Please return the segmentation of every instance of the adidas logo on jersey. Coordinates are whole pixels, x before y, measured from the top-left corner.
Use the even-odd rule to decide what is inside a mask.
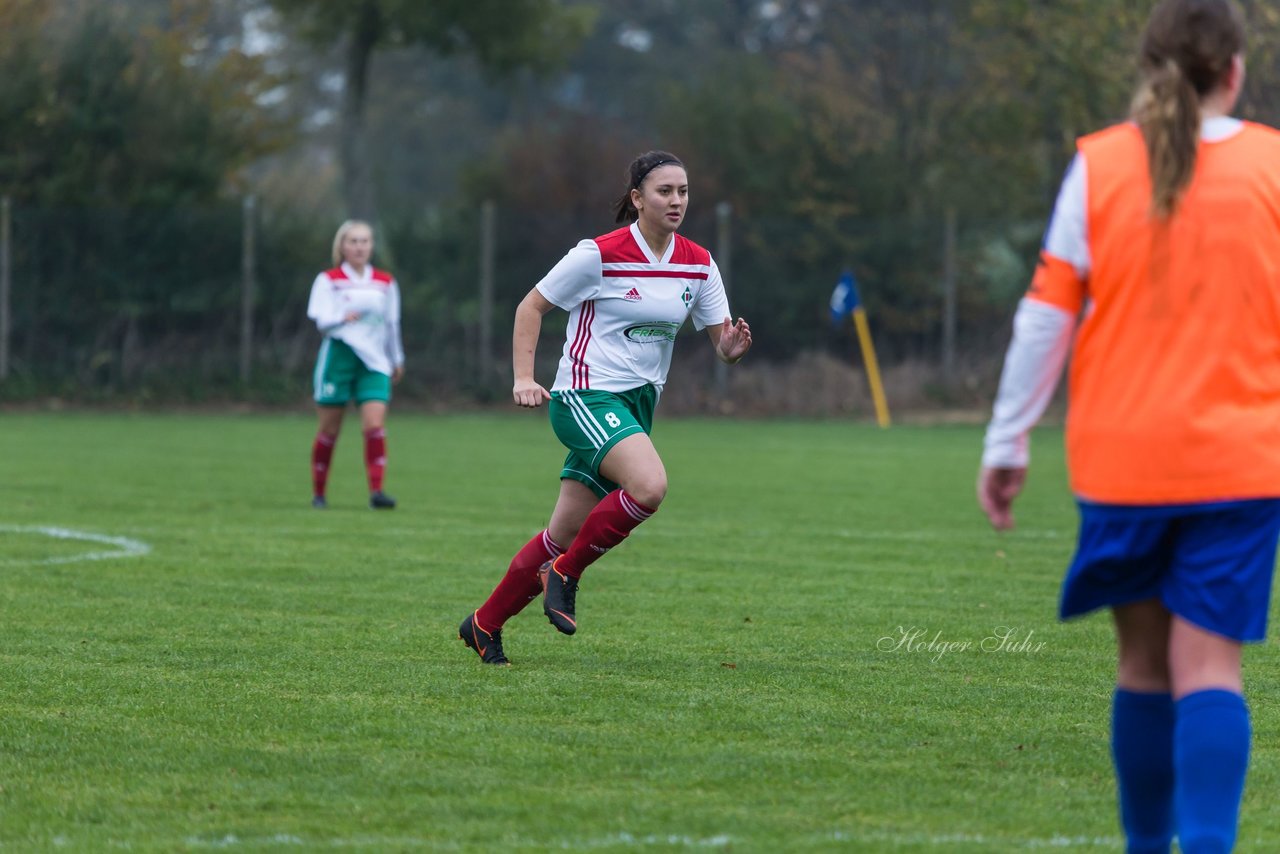
[[[642,298],[637,289],[633,287],[624,295],[624,299],[631,301],[640,301]]]

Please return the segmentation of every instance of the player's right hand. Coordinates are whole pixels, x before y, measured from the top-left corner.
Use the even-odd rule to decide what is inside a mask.
[[[1012,529],[1014,525],[1012,506],[1015,499],[1022,490],[1027,474],[1027,467],[1009,468],[982,467],[979,473],[976,490],[979,505],[994,529],[1000,531]]]
[[[513,387],[513,400],[519,406],[533,408],[541,406],[545,402],[551,399],[550,393],[533,379],[517,379]]]

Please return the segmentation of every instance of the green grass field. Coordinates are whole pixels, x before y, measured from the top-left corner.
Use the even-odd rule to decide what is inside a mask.
[[[513,552],[547,520],[561,453],[542,416],[391,416],[388,489],[402,504],[390,514],[366,510],[357,424],[350,416],[335,461],[328,512],[309,508],[310,417],[0,413],[0,849],[495,851],[1015,851],[1045,848],[1120,850],[1106,740],[1112,673],[1111,631],[1104,616],[1064,625],[1055,622],[1056,588],[1073,543],[1075,513],[1065,487],[1058,432],[1043,430],[1016,533],[990,533],[971,498],[981,431],[972,427],[897,427],[885,433],[863,424],[660,420],[654,438],[667,463],[672,489],[660,512],[586,575],[579,597],[580,633],[557,636],[536,605],[510,622],[504,636],[514,668],[484,668],[456,637],[457,622],[488,595]],[[1269,807],[1280,775],[1277,651],[1272,641],[1250,650],[1245,663],[1254,705],[1255,749],[1238,850],[1280,851],[1280,814]]]

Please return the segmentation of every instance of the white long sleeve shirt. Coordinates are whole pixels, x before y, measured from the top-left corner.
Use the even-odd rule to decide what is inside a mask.
[[[405,363],[400,328],[400,295],[397,281],[388,273],[368,265],[360,275],[346,262],[339,267],[320,273],[313,282],[307,313],[323,335],[345,342],[370,370],[388,375]],[[352,311],[360,316],[355,320],[345,319]]]

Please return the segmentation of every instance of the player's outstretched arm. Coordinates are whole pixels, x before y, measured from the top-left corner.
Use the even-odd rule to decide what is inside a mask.
[[[708,326],[707,330],[719,359],[727,364],[735,364],[748,352],[752,344],[752,340],[750,328],[746,321],[741,317],[734,323],[730,317],[725,317],[722,324]]]

